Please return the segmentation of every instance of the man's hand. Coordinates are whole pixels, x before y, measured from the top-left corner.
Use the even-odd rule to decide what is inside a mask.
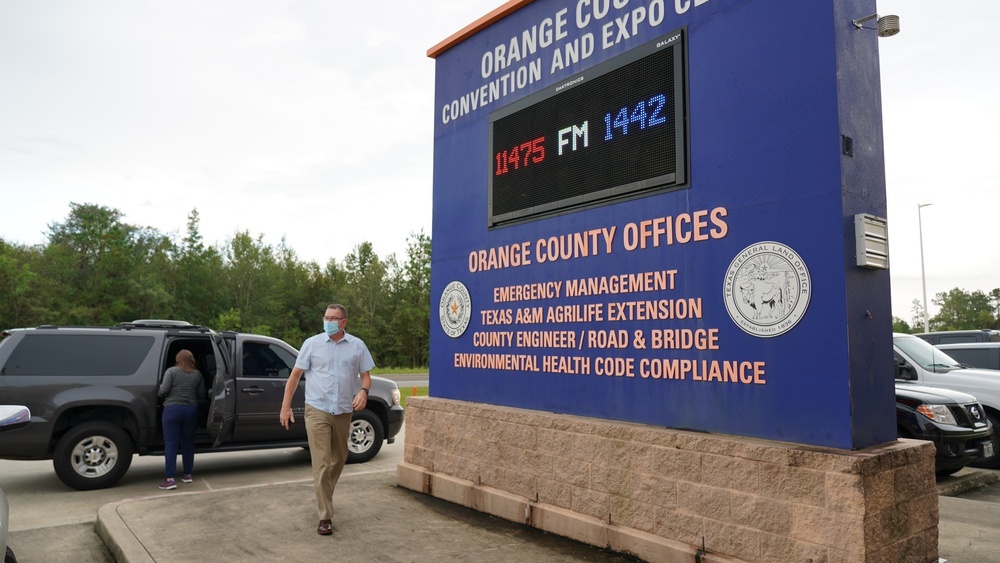
[[[287,430],[289,429],[289,425],[295,422],[291,407],[282,407],[279,417],[279,423]]]
[[[353,400],[353,411],[359,411],[364,409],[367,403],[367,393],[363,390],[358,392],[355,396]]]

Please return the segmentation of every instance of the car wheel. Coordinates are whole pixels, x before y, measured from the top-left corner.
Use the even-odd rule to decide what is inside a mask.
[[[5,551],[6,551],[5,556],[4,563],[17,563],[16,557],[10,547],[7,547]]]
[[[370,410],[363,410],[354,413],[351,426],[348,444],[349,453],[348,458],[348,463],[359,463],[366,462],[374,458],[381,449],[384,439],[384,431],[382,423],[378,416]]]
[[[53,465],[57,475],[66,485],[78,490],[92,490],[110,487],[123,476],[131,464],[133,451],[133,444],[127,433],[121,428],[108,422],[92,421],[73,427],[58,441],[53,454]]]
[[[959,467],[945,470],[937,470],[935,473],[937,478],[941,478],[949,476],[959,471],[965,467]]]
[[[969,465],[975,467],[982,468],[995,469],[1000,468],[1000,416],[996,415],[992,413],[988,413],[988,418],[993,427],[993,432],[991,438],[994,454],[992,457],[979,459]]]

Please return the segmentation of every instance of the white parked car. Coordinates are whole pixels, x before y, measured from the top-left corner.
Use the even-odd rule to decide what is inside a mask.
[[[26,426],[30,420],[30,413],[28,409],[22,406],[0,405],[0,431],[14,430]],[[0,488],[0,545],[5,553],[4,563],[16,563],[16,558],[12,550],[8,545],[9,509],[8,500]]]

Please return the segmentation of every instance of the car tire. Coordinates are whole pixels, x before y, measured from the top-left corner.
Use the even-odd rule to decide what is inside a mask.
[[[957,468],[953,468],[945,470],[936,470],[935,474],[937,478],[941,478],[946,477],[958,472],[965,467],[959,467]]]
[[[973,467],[981,468],[994,469],[1000,468],[1000,416],[991,412],[986,415],[993,427],[993,432],[991,438],[994,454],[991,458],[983,458],[975,461],[969,465]]]
[[[375,457],[382,447],[385,435],[383,425],[378,416],[370,410],[363,410],[354,413],[351,424],[348,445],[348,463],[365,463]]]
[[[92,490],[106,488],[115,484],[125,473],[131,464],[133,452],[133,443],[128,434],[120,427],[104,421],[92,421],[73,427],[60,438],[53,452],[53,465],[57,475],[63,483],[76,490]]]
[[[5,556],[4,563],[17,563],[17,560],[11,548],[8,546],[5,551],[6,551]]]

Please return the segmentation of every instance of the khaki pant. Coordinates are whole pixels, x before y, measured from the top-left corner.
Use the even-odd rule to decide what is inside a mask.
[[[317,500],[320,520],[331,520],[333,516],[333,506],[332,499],[335,487],[348,457],[348,443],[352,417],[352,413],[333,415],[306,404],[305,409],[305,421],[311,457],[315,492]]]

